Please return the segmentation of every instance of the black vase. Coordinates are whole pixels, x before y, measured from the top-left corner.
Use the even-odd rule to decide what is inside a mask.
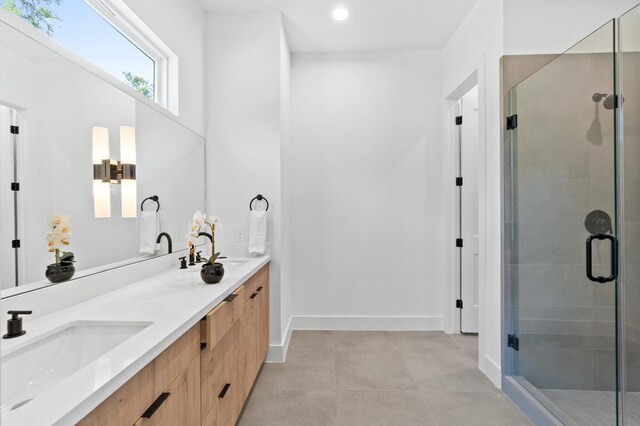
[[[212,264],[208,263],[202,266],[200,274],[203,281],[208,284],[214,284],[219,283],[222,279],[224,275],[224,268],[222,263],[216,263]]]
[[[55,283],[63,282],[71,279],[75,273],[75,265],[65,265],[51,264],[47,266],[45,274],[46,277],[50,282]]]

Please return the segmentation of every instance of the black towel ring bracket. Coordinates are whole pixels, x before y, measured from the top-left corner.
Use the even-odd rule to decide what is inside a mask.
[[[266,207],[265,211],[268,211],[269,207],[269,203],[267,199],[263,195],[259,194],[257,196],[253,198],[250,202],[250,209],[252,212],[252,203],[257,200],[260,201],[265,201],[266,205]]]
[[[154,195],[144,199],[141,204],[141,211],[144,211],[144,203],[148,200],[150,200],[156,202],[157,204],[156,212],[158,212],[160,208],[159,197],[156,195]]]

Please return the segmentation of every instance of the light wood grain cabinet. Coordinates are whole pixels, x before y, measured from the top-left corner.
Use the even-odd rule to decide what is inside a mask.
[[[118,426],[123,425],[146,426],[199,426],[233,426],[237,420],[268,351],[269,341],[269,272],[267,264],[213,309],[200,321],[77,424],[96,426]]]
[[[168,388],[162,393],[135,424],[135,426],[198,426],[201,424],[200,419],[200,356],[199,354]]]
[[[202,386],[201,388],[203,425],[231,426],[235,424],[241,412],[247,397],[253,385],[268,350],[269,311],[268,288],[268,267],[266,266],[244,283],[233,303],[242,303],[242,315],[235,315],[233,323],[225,335],[212,348],[208,341],[202,353]],[[211,323],[210,328],[215,328],[215,318],[207,316]],[[237,304],[233,312],[239,312],[240,308]]]
[[[200,327],[197,325],[189,330],[151,362],[78,423],[79,425],[104,426],[118,426],[135,424],[160,396],[200,354]]]

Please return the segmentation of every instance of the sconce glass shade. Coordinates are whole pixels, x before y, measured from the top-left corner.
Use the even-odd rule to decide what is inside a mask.
[[[135,127],[129,126],[120,126],[120,133],[121,166],[123,171],[121,182],[121,209],[123,218],[133,218],[137,217],[137,187],[135,175],[136,155],[136,148]]]
[[[102,165],[104,160],[109,160],[109,141],[108,128],[102,127],[93,127],[92,146],[92,153],[94,169],[93,189],[94,205],[94,216],[97,218],[107,218],[111,216],[111,193],[110,182],[107,180],[106,182],[98,176],[95,175],[96,166]]]

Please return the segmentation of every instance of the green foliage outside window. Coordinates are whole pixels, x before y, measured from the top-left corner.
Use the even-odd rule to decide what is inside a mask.
[[[51,5],[60,5],[62,0],[0,0],[0,5],[5,9],[29,23],[35,28],[49,35],[53,34],[54,28],[54,21],[62,21],[51,9]]]
[[[140,93],[144,96],[152,100],[154,96],[154,87],[152,83],[140,76],[134,75],[130,72],[123,72],[123,75],[126,81],[132,88]]]
[[[62,22],[62,19],[54,13],[51,7],[60,5],[63,0],[0,0],[0,6],[25,21],[29,23],[35,28],[50,36],[54,33],[54,22]],[[154,87],[152,83],[140,76],[134,75],[130,72],[122,72],[125,82],[135,90],[150,99],[154,99]]]

